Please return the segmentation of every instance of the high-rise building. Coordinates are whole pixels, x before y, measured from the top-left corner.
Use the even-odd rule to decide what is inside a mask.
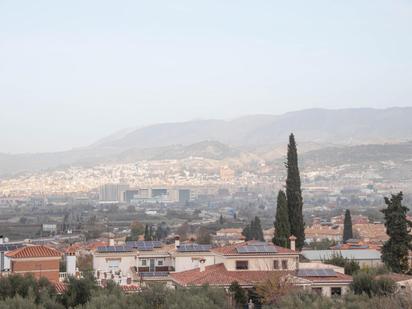
[[[191,193],[190,189],[179,189],[179,202],[183,203],[186,202],[190,201],[191,197]]]
[[[127,190],[123,192],[123,201],[129,203],[134,199],[139,197],[139,191],[138,189],[134,189],[132,190]]]
[[[126,184],[105,184],[100,187],[99,192],[99,201],[105,203],[115,203],[122,202],[124,201],[123,197],[124,195],[123,193],[130,187]]]

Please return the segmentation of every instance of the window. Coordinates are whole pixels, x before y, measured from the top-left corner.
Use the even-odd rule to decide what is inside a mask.
[[[248,261],[236,261],[236,269],[239,270],[247,270],[248,268]]]
[[[331,290],[331,295],[334,296],[340,296],[342,293],[342,288],[338,287],[332,287]]]
[[[286,260],[282,260],[282,269],[288,269],[288,261]]]
[[[147,266],[147,260],[143,259],[141,261],[141,265],[143,266]]]
[[[114,260],[110,260],[108,261],[108,265],[109,271],[112,270],[114,271],[118,269],[120,264],[121,259],[118,259]]]
[[[163,260],[158,260],[158,266],[163,266]]]
[[[314,287],[313,289],[312,287],[312,292],[313,292],[319,295],[322,295],[322,288],[320,287]]]
[[[279,269],[279,261],[278,260],[274,260],[273,267],[275,270]]]

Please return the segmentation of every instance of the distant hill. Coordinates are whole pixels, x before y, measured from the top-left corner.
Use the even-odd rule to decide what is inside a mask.
[[[408,164],[412,169],[412,142],[405,142],[407,143],[391,144],[380,144],[362,145],[342,147],[329,147],[307,152],[302,156],[302,160],[307,164],[319,164],[336,165],[351,164],[349,165],[358,164],[367,164],[373,162],[383,162],[390,161],[397,162],[401,164]],[[408,172],[412,172],[411,168]]]
[[[350,145],[355,144],[382,143],[390,141],[399,142],[412,139],[412,107],[408,108],[372,109],[367,108],[359,109],[345,109],[337,110],[315,109],[287,113],[279,116],[263,115],[247,116],[230,121],[216,120],[206,120],[176,123],[158,124],[137,129],[118,139],[112,140],[106,143],[100,143],[99,147],[109,149],[148,148],[179,144],[186,145],[205,140],[215,140],[229,145],[244,146],[274,145],[285,142],[290,132],[294,132],[299,142],[329,143]]]
[[[222,160],[227,158],[236,157],[242,154],[240,150],[215,141],[205,141],[189,145],[175,145],[162,147],[142,149],[135,149],[127,150],[111,159],[118,162],[131,162],[141,160],[155,160],[178,159],[183,159],[191,157],[200,157],[217,160]]]
[[[345,109],[337,110],[313,109],[287,113],[282,115],[255,115],[243,117],[228,121],[220,120],[201,120],[177,123],[164,123],[133,129],[123,130],[100,140],[90,146],[63,152],[34,154],[0,154],[0,175],[11,174],[24,171],[31,171],[56,168],[60,166],[78,164],[95,164],[103,162],[120,162],[147,159],[183,158],[187,156],[200,156],[217,159],[232,157],[244,152],[257,154],[266,159],[279,156],[284,153],[290,131],[295,133],[301,153],[311,150],[334,146],[350,146],[364,144],[398,143],[412,140],[412,106],[403,108],[375,109]],[[353,153],[354,159],[357,153]]]

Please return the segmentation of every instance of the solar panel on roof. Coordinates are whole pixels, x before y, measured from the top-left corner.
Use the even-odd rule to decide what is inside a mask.
[[[130,252],[134,249],[128,246],[102,246],[104,247],[99,247],[98,246],[97,251],[103,253],[120,252]]]
[[[299,269],[298,272],[298,276],[305,277],[334,277],[336,276],[336,272],[332,269]]]
[[[10,251],[23,247],[23,244],[1,244],[0,247],[0,252],[5,252]]]
[[[151,250],[154,248],[161,248],[162,246],[162,242],[160,241],[129,241],[125,243],[127,244],[126,245],[131,247],[134,248],[143,248],[143,250],[146,248],[150,248],[145,250]]]
[[[190,244],[181,244],[177,250],[179,252],[206,252],[210,250],[211,246],[212,245],[208,245]]]
[[[253,244],[255,245],[248,245],[236,248],[237,252],[240,253],[276,253],[276,247],[265,244],[266,245],[257,245]]]

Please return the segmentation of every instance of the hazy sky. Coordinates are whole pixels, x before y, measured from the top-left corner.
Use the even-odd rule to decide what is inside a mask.
[[[84,1],[0,0],[0,152],[32,152],[68,149],[88,144],[119,129],[159,122],[188,120],[200,118],[232,118],[240,115],[263,113],[279,114],[287,111],[315,107],[328,108],[410,106],[412,95],[412,0],[278,1],[207,0],[167,1]]]

